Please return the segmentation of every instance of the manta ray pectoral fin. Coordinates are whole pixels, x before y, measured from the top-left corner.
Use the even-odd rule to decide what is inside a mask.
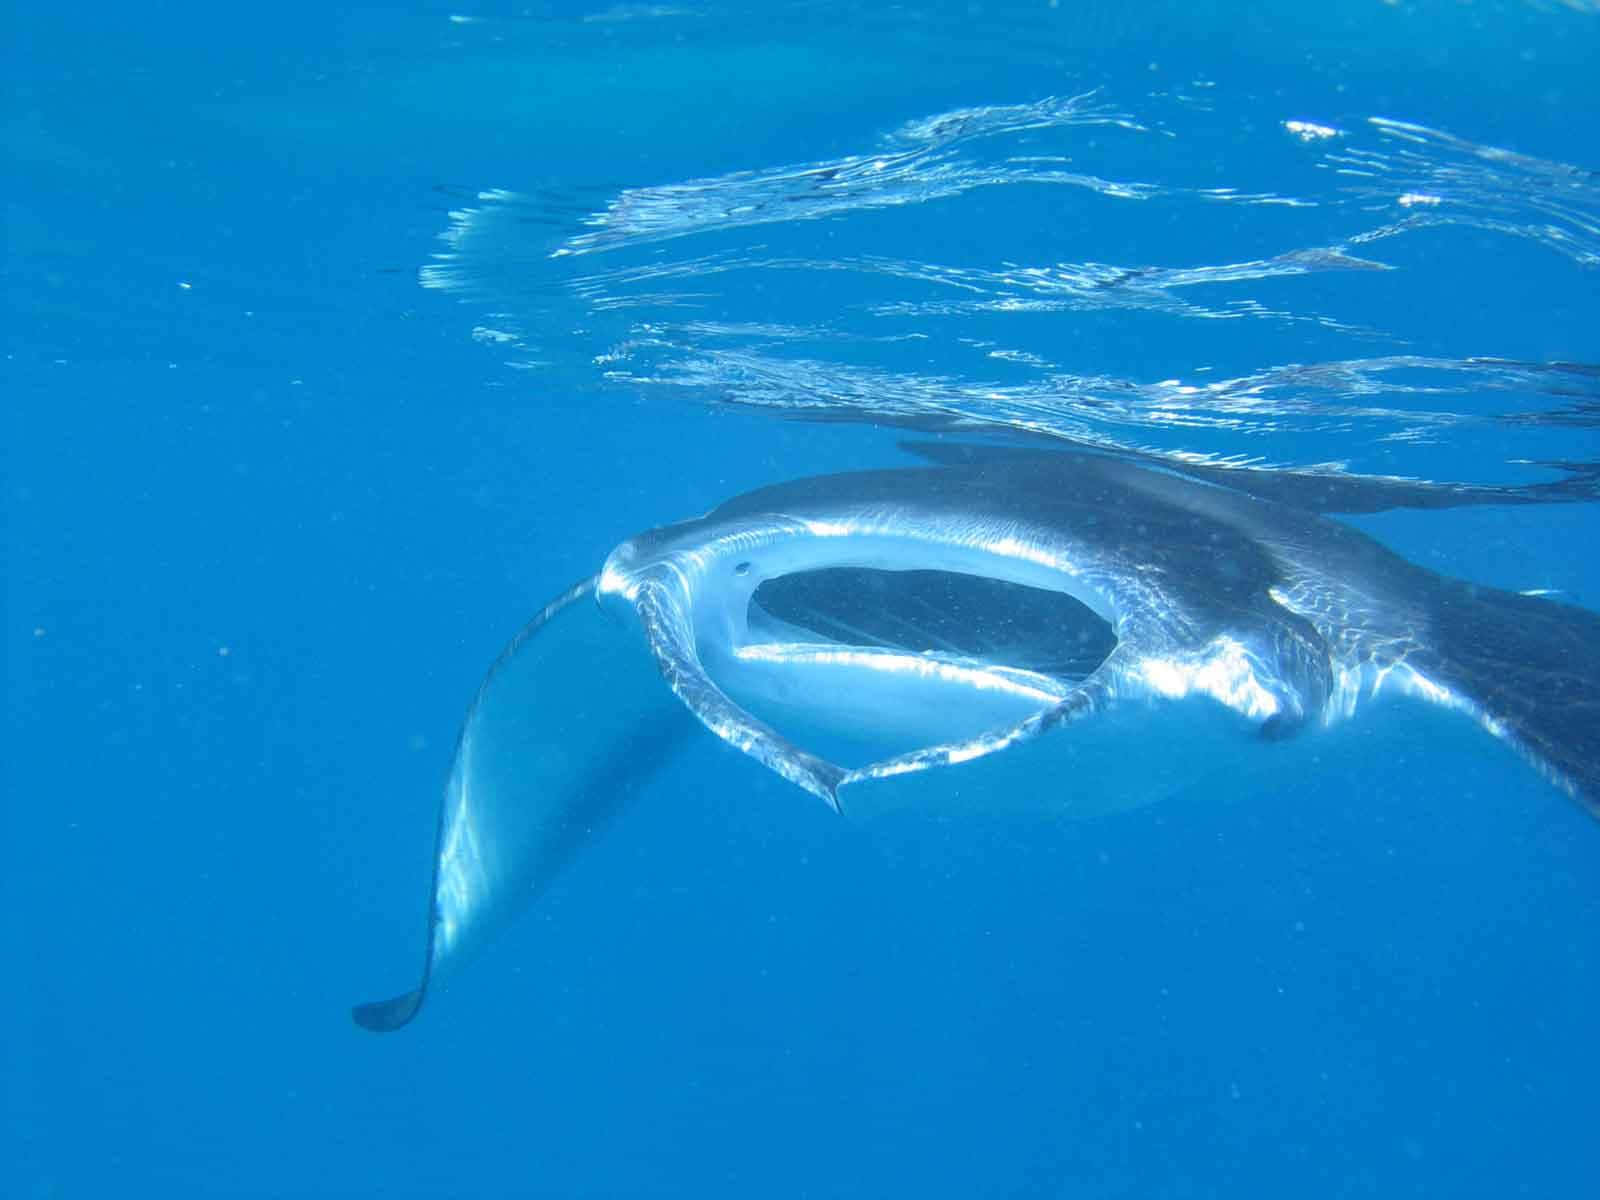
[[[1289,712],[1278,712],[1264,719],[1257,728],[1257,734],[1265,742],[1280,742],[1296,737],[1305,729],[1306,721],[1302,715]]]
[[[351,1011],[357,1025],[374,1032],[392,1032],[408,1024],[420,1011],[426,987],[420,987],[388,1000],[358,1004]]]
[[[1429,643],[1405,657],[1421,696],[1471,711],[1488,730],[1517,747],[1555,782],[1600,817],[1600,615],[1549,599],[1528,597],[1442,578],[1432,595]]]
[[[400,996],[355,1007],[356,1024],[379,1033],[398,1029],[418,1015],[431,982],[455,966],[512,919],[693,727],[659,685],[649,657],[633,638],[623,637],[593,599],[595,581],[589,578],[547,605],[505,648],[480,687],[461,730],[440,806],[432,884],[428,901],[424,963],[418,986]]]

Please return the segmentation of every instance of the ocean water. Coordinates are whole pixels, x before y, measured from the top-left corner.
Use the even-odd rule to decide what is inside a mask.
[[[87,1196],[1585,1196],[1597,1188],[1600,825],[1472,722],[1398,710],[1330,733],[1321,770],[1201,777],[1160,803],[1060,822],[977,797],[969,815],[852,823],[706,736],[689,740],[526,915],[401,1033],[377,1038],[350,1023],[349,1005],[410,986],[419,956],[436,802],[458,722],[485,667],[523,621],[625,537],[782,478],[905,461],[902,438],[997,432],[1182,458],[1589,495],[1600,405],[1600,14],[1585,3],[624,4],[226,8],[187,4],[13,9],[4,43],[6,696],[0,1196]],[[1387,511],[1348,519],[1431,570],[1600,608],[1595,506],[1584,502]]]

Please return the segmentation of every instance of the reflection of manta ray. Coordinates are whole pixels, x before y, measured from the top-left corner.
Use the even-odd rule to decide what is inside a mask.
[[[929,449],[939,466],[829,476],[770,487],[730,501],[703,518],[655,530],[618,546],[599,573],[555,601],[516,639],[486,679],[461,736],[442,807],[424,980],[413,992],[354,1011],[367,1029],[394,1030],[414,1017],[431,974],[461,958],[552,874],[598,804],[615,802],[617,763],[656,753],[674,715],[665,691],[651,684],[650,657],[678,699],[717,736],[836,807],[930,767],[967,763],[1073,724],[1037,745],[1072,746],[1099,727],[1180,717],[1186,727],[1221,712],[1275,740],[1347,715],[1378,693],[1410,694],[1466,713],[1519,748],[1556,783],[1591,806],[1600,805],[1600,618],[1588,611],[1450,580],[1408,562],[1319,511],[1367,508],[1350,488],[1287,497],[1283,478],[1241,479],[1242,491],[1195,476],[1090,454],[952,450]],[[1030,778],[1047,803],[1069,804],[1073,784],[1045,773]],[[650,649],[598,615],[600,606],[620,613]],[[1163,744],[1141,734],[1141,753],[1126,758],[1161,760]],[[1222,706],[1175,704],[1200,695]]]

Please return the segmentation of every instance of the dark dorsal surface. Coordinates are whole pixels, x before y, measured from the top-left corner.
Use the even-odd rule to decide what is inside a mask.
[[[1054,454],[1047,460],[854,472],[795,481],[759,489],[721,505],[705,521],[825,511],[839,505],[892,510],[898,507],[942,514],[955,523],[1020,520],[1073,539],[1084,552],[1142,577],[1171,597],[1180,597],[1190,616],[1205,626],[1219,626],[1243,611],[1262,615],[1269,588],[1280,581],[1278,570],[1257,532],[1233,510],[1241,507],[1251,519],[1272,514],[1255,497],[1100,455],[1073,456],[1071,463]],[[1293,524],[1326,525],[1322,518],[1289,509]],[[1271,620],[1283,620],[1288,614],[1272,613]]]

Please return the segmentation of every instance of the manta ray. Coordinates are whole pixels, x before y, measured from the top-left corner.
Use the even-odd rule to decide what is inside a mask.
[[[699,518],[645,532],[615,547],[597,572],[557,597],[523,628],[488,672],[461,730],[440,809],[422,978],[409,992],[353,1010],[361,1027],[394,1031],[417,1015],[431,982],[461,964],[549,881],[639,765],[658,760],[693,723],[843,813],[898,787],[914,804],[927,773],[974,781],[982,763],[1023,756],[1037,801],[1069,810],[1086,794],[1126,789],[1130,767],[1161,777],[1222,752],[1261,754],[1264,746],[1305,741],[1385,696],[1411,697],[1455,711],[1518,748],[1551,782],[1591,808],[1600,807],[1600,616],[1576,606],[1453,580],[1408,561],[1330,515],[1391,507],[1572,498],[1530,488],[1422,493],[1398,483],[1179,466],[1104,454],[923,443],[924,465],[805,478],[740,495]],[[1025,755],[1055,747],[1068,767],[1038,769]],[[964,789],[980,805],[997,786]]]

